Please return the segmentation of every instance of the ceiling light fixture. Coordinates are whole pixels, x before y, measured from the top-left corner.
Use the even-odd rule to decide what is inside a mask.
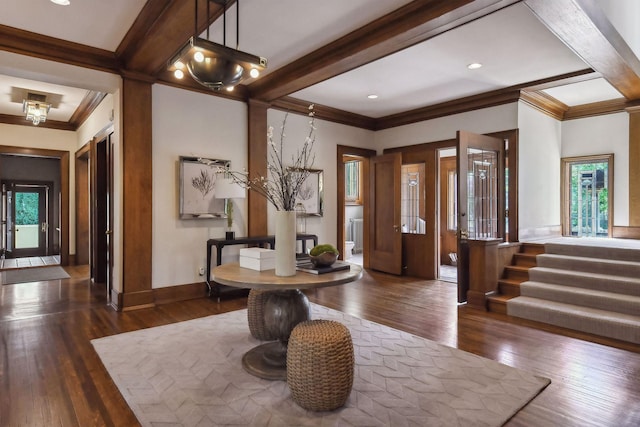
[[[467,65],[467,67],[469,70],[473,70],[478,69],[482,67],[482,64],[480,63],[471,63]]]
[[[366,97],[369,99],[377,99],[378,97],[379,96],[375,94],[371,94]]]
[[[46,102],[46,95],[28,94],[28,99],[23,100],[23,111],[26,115],[26,120],[32,121],[33,125],[37,125],[42,122],[46,121],[48,113],[52,104]]]
[[[178,80],[184,77],[184,68],[188,71],[192,78],[205,87],[217,91],[225,88],[230,91],[238,84],[249,77],[257,78],[262,70],[266,68],[267,62],[265,58],[240,51],[226,46],[226,15],[227,5],[230,0],[207,0],[207,17],[210,16],[208,4],[212,1],[223,6],[223,44],[221,45],[208,40],[209,36],[209,25],[206,31],[206,39],[198,37],[198,19],[197,6],[198,0],[195,0],[195,32],[183,48],[169,62],[168,68]],[[236,0],[236,42],[239,43],[239,0]]]
[[[51,0],[51,2],[58,5],[62,5],[65,6],[70,5],[70,0]]]

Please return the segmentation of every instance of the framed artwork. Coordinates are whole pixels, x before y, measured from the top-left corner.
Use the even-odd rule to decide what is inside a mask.
[[[215,195],[215,188],[218,168],[228,168],[231,163],[227,160],[213,159],[197,157],[189,157],[181,156],[179,160],[180,165],[179,172],[179,193],[180,197],[179,210],[180,219],[190,219],[225,218],[225,200],[216,198]]]
[[[297,207],[300,203],[304,209],[303,211],[303,215],[308,216],[323,216],[323,170],[314,169],[310,169],[308,176],[302,185],[296,199],[296,205]],[[300,214],[297,208],[296,210]]]

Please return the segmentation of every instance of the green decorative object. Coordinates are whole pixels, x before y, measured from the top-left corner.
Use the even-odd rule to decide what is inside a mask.
[[[336,261],[339,254],[338,250],[333,246],[329,244],[320,244],[311,249],[310,253],[309,253],[312,264],[316,267],[327,267],[332,265]]]

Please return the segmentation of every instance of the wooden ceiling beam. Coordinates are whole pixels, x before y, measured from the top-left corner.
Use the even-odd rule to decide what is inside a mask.
[[[248,86],[252,98],[269,102],[356,68],[421,42],[458,26],[476,19],[517,2],[517,0],[415,0],[406,5],[287,65],[266,75]]]
[[[85,45],[43,35],[11,27],[0,25],[0,50],[62,63],[113,73],[117,73],[120,67],[119,63],[114,52],[96,48]]]
[[[195,28],[195,7],[196,1],[188,0],[173,1],[163,0],[149,0],[139,15],[116,51],[126,69],[154,76],[166,70],[168,62],[194,34]],[[198,10],[198,35],[203,31],[223,13],[224,8],[213,1],[209,2],[209,16],[206,15],[208,0],[197,0]]]
[[[545,26],[587,63],[591,67],[598,72],[615,88],[629,100],[640,99],[640,61],[608,20],[595,2],[591,0],[525,0],[524,2]]]

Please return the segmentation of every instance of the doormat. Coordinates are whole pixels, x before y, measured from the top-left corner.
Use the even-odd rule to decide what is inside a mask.
[[[71,278],[62,267],[56,266],[44,267],[7,270],[0,273],[0,284],[4,285],[21,283],[45,281]]]

